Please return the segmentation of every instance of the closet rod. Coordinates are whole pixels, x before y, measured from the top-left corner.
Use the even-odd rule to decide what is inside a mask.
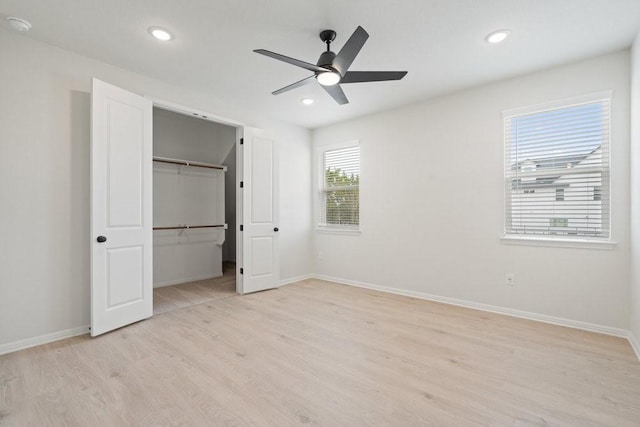
[[[153,157],[153,161],[156,162],[175,164],[195,167],[208,168],[222,170],[226,170],[226,166],[222,166],[204,163],[194,162],[176,159],[163,158],[159,157]]]
[[[184,229],[190,229],[211,228],[224,228],[226,224],[221,224],[223,225],[199,225],[195,226],[183,225],[179,226],[163,227],[153,227],[153,230],[163,230]]]

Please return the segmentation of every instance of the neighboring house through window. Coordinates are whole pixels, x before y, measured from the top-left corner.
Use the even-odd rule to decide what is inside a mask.
[[[555,104],[505,112],[505,232],[506,236],[541,237],[565,237],[589,239],[610,239],[609,153],[610,93],[583,97],[579,99]]]
[[[596,186],[593,190],[593,200],[596,201],[601,201],[602,199],[602,190],[600,186]]]
[[[348,143],[321,149],[319,157],[320,179],[320,202],[319,229],[352,231],[359,229],[359,195],[360,173],[360,150],[359,145],[356,141]]]

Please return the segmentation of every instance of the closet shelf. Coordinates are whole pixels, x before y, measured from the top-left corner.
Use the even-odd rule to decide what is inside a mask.
[[[206,168],[222,170],[225,172],[227,171],[227,166],[221,165],[216,165],[207,163],[199,162],[188,161],[186,160],[169,158],[154,156],[153,159],[154,162],[166,163],[187,166]]]
[[[153,230],[175,230],[190,229],[213,228],[222,228],[227,229],[227,224],[218,224],[216,225],[183,225],[164,227],[153,227]]]

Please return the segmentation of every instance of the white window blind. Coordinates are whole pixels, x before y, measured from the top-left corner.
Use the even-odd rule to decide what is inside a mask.
[[[329,150],[322,152],[321,175],[321,200],[320,225],[327,228],[350,229],[358,230],[359,222],[359,192],[360,170],[360,149],[358,145]]]
[[[516,115],[505,115],[505,235],[608,239],[610,235],[609,152],[610,98],[606,98]]]

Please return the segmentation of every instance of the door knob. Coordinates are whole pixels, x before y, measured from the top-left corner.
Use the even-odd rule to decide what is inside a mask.
[[[107,240],[108,239],[104,236],[98,236],[97,238],[97,242],[102,243],[106,242]]]
[[[279,230],[278,226],[277,228],[276,226],[274,229],[274,232],[278,232]]]

